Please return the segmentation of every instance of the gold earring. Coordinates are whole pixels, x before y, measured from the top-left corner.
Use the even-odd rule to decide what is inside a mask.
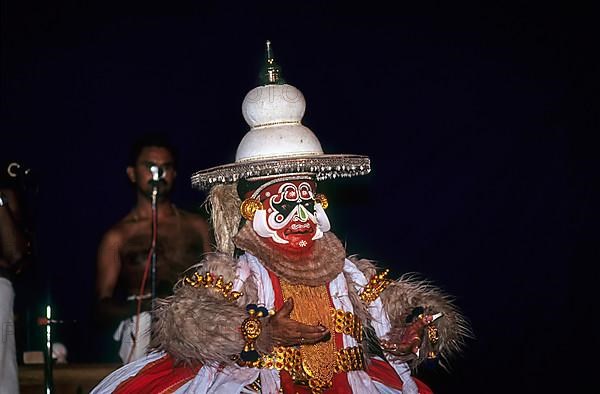
[[[326,196],[324,194],[320,193],[315,196],[315,202],[321,205],[323,209],[327,209],[328,207],[328,200]]]
[[[248,198],[241,203],[240,210],[241,214],[245,219],[250,221],[253,220],[256,210],[263,210],[263,205],[259,199]]]

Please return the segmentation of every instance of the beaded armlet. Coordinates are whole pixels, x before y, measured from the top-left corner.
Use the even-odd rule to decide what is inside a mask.
[[[363,302],[367,305],[371,304],[372,302],[376,300],[389,284],[393,281],[387,278],[390,269],[386,269],[385,271],[379,274],[373,275],[359,296]]]
[[[195,271],[193,274],[189,275],[184,278],[184,283],[195,288],[205,287],[206,288],[211,288],[220,293],[228,301],[235,301],[243,294],[240,292],[232,291],[233,286],[232,282],[225,283],[222,275],[215,278],[215,276],[209,272],[201,275]]]

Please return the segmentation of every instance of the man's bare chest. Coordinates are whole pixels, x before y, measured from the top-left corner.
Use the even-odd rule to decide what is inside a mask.
[[[202,240],[199,236],[188,229],[180,228],[172,226],[165,226],[158,230],[155,249],[157,258],[162,264],[173,265],[184,267],[192,264],[199,259],[202,254]],[[133,268],[140,265],[144,265],[147,260],[152,244],[152,238],[151,229],[139,231],[137,234],[133,234],[125,240],[120,250],[120,257],[124,267],[128,267]]]

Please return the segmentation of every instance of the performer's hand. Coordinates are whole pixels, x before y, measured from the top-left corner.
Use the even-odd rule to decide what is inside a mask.
[[[385,350],[397,356],[405,356],[412,353],[418,355],[425,329],[426,326],[430,324],[436,319],[442,315],[440,313],[435,315],[425,315],[418,317],[404,329],[399,339],[382,340],[381,344]]]
[[[301,323],[289,318],[294,306],[293,299],[289,298],[284,304],[282,308],[272,316],[268,320],[266,324],[271,334],[274,345],[279,346],[289,346],[307,344],[313,344],[326,339],[330,337],[330,332],[325,326],[321,325],[314,326]]]

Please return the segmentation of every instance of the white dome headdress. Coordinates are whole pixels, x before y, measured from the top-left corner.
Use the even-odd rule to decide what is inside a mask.
[[[233,237],[237,231],[240,218],[239,207],[242,200],[228,202],[238,195],[235,186],[239,180],[256,180],[305,174],[318,181],[322,180],[357,176],[368,174],[371,170],[369,157],[363,155],[343,154],[325,154],[317,137],[312,131],[301,123],[306,107],[304,96],[296,87],[285,83],[281,76],[281,72],[273,57],[269,41],[266,42],[266,65],[261,75],[263,84],[253,89],[246,94],[242,104],[242,112],[245,120],[250,127],[238,146],[234,163],[226,164],[195,172],[191,177],[192,187],[203,190],[210,189],[209,200],[212,207],[212,219],[218,250],[229,253],[233,252]],[[231,187],[215,187],[222,185]]]

